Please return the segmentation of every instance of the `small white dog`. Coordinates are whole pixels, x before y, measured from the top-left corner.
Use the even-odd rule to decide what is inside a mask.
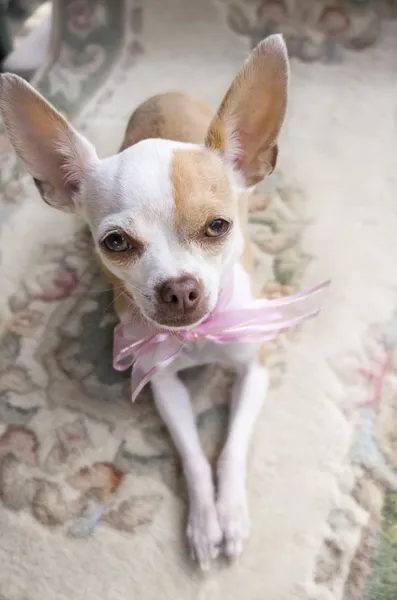
[[[15,75],[1,75],[1,111],[10,141],[32,175],[44,200],[60,210],[73,211],[83,216],[90,228],[97,251],[115,287],[124,291],[116,303],[121,322],[134,323],[151,331],[169,332],[169,340],[178,339],[178,332],[199,326],[213,315],[225,287],[233,283],[229,307],[238,307],[251,302],[253,294],[249,241],[246,235],[247,205],[250,190],[274,169],[277,157],[277,139],[286,110],[288,79],[288,57],[282,37],[274,34],[256,47],[235,79],[215,116],[207,105],[183,93],[163,94],[147,100],[132,114],[120,153],[100,160],[93,146],[29,85]],[[250,437],[267,390],[268,378],[258,343],[216,343],[209,338],[196,341],[193,333],[189,342],[167,362],[167,368],[155,368],[154,350],[143,358],[144,371],[149,372],[156,405],[182,458],[190,500],[187,533],[192,552],[203,568],[207,568],[222,546],[228,557],[238,556],[250,528],[245,490],[246,460]],[[177,372],[188,367],[215,362],[234,366],[238,375],[232,395],[229,433],[217,467],[217,484],[215,489],[210,466],[201,448],[187,389],[178,377]]]

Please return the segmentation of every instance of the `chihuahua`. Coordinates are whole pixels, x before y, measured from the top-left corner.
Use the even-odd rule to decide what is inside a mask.
[[[16,75],[1,74],[0,107],[7,135],[32,176],[44,201],[53,207],[81,215],[89,226],[97,252],[117,292],[116,305],[121,322],[148,323],[167,332],[185,331],[205,321],[214,311],[228,279],[233,276],[233,290],[230,304],[236,308],[254,298],[254,285],[247,225],[248,199],[255,186],[274,170],[277,157],[277,140],[286,110],[288,81],[288,59],[285,45],[281,35],[272,35],[260,43],[252,52],[236,77],[215,115],[206,104],[184,93],[165,93],[151,98],[138,107],[131,116],[120,153],[100,160],[91,143],[74,129],[38,92]],[[192,339],[169,366],[156,372],[151,379],[154,401],[182,459],[190,503],[187,534],[192,554],[205,570],[222,549],[229,558],[238,557],[249,532],[249,519],[245,487],[247,452],[252,431],[267,391],[268,377],[259,343],[217,344],[210,340]],[[237,376],[231,396],[228,436],[219,459],[215,487],[210,466],[201,448],[188,391],[176,373],[186,368],[215,362],[234,367]]]

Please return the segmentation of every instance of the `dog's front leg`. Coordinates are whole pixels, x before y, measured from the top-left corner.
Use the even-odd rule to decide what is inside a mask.
[[[174,443],[182,459],[189,495],[189,512],[187,534],[193,557],[197,559],[203,569],[207,569],[210,565],[211,560],[217,557],[222,539],[222,532],[219,525],[215,501],[214,485],[210,466],[201,448],[194,415],[187,390],[175,373],[167,372],[156,376],[152,381],[155,403],[162,419],[168,428]]]
[[[246,461],[251,435],[265,397],[268,385],[268,372],[255,356],[249,363],[239,367],[236,381],[232,393],[229,430],[227,440],[220,457],[218,464],[218,495],[217,504],[219,520],[223,535],[225,546],[225,553],[230,557],[238,556],[242,552],[243,540],[248,536],[250,527],[245,488],[246,468]]]

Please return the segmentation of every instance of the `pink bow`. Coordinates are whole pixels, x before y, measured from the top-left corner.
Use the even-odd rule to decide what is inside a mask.
[[[309,290],[273,300],[257,299],[240,308],[227,308],[231,293],[230,285],[224,290],[214,311],[204,322],[190,328],[172,331],[157,328],[149,322],[144,323],[130,322],[117,324],[114,335],[113,367],[119,371],[125,370],[133,365],[132,376],[132,401],[134,401],[141,390],[157,372],[171,364],[180,354],[186,343],[202,340],[210,340],[217,344],[261,342],[275,338],[289,328],[316,316],[321,311],[323,291],[330,285],[328,280]]]

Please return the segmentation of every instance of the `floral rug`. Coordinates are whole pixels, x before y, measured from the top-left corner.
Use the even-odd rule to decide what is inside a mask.
[[[397,252],[396,173],[394,164],[397,31],[392,2],[374,8],[367,3],[314,3],[334,25],[321,38],[306,27],[310,3],[246,2],[166,0],[67,0],[55,2],[52,52],[36,83],[37,87],[94,142],[102,156],[116,151],[132,108],[151,94],[173,88],[185,89],[216,105],[256,39],[277,27],[285,30],[291,53],[304,60],[292,60],[291,105],[281,147],[279,169],[252,199],[250,220],[258,282],[265,296],[274,297],[331,277],[333,282],[325,311],[317,320],[268,346],[272,386],[253,441],[248,482],[253,531],[240,562],[230,565],[220,561],[205,576],[188,560],[184,536],[186,497],[179,461],[151,402],[149,388],[130,406],[128,377],[111,370],[112,331],[116,321],[109,286],[102,278],[85,228],[73,218],[45,207],[1,133],[0,241],[0,600],[100,600],[127,598],[187,600],[247,599],[252,600],[395,600],[397,593],[397,326],[395,273]],[[232,373],[213,367],[185,374],[194,399],[202,443],[208,456],[215,460],[224,434]],[[353,44],[358,16],[376,18],[377,33],[370,43]],[[303,31],[321,47],[314,64],[305,64]]]

